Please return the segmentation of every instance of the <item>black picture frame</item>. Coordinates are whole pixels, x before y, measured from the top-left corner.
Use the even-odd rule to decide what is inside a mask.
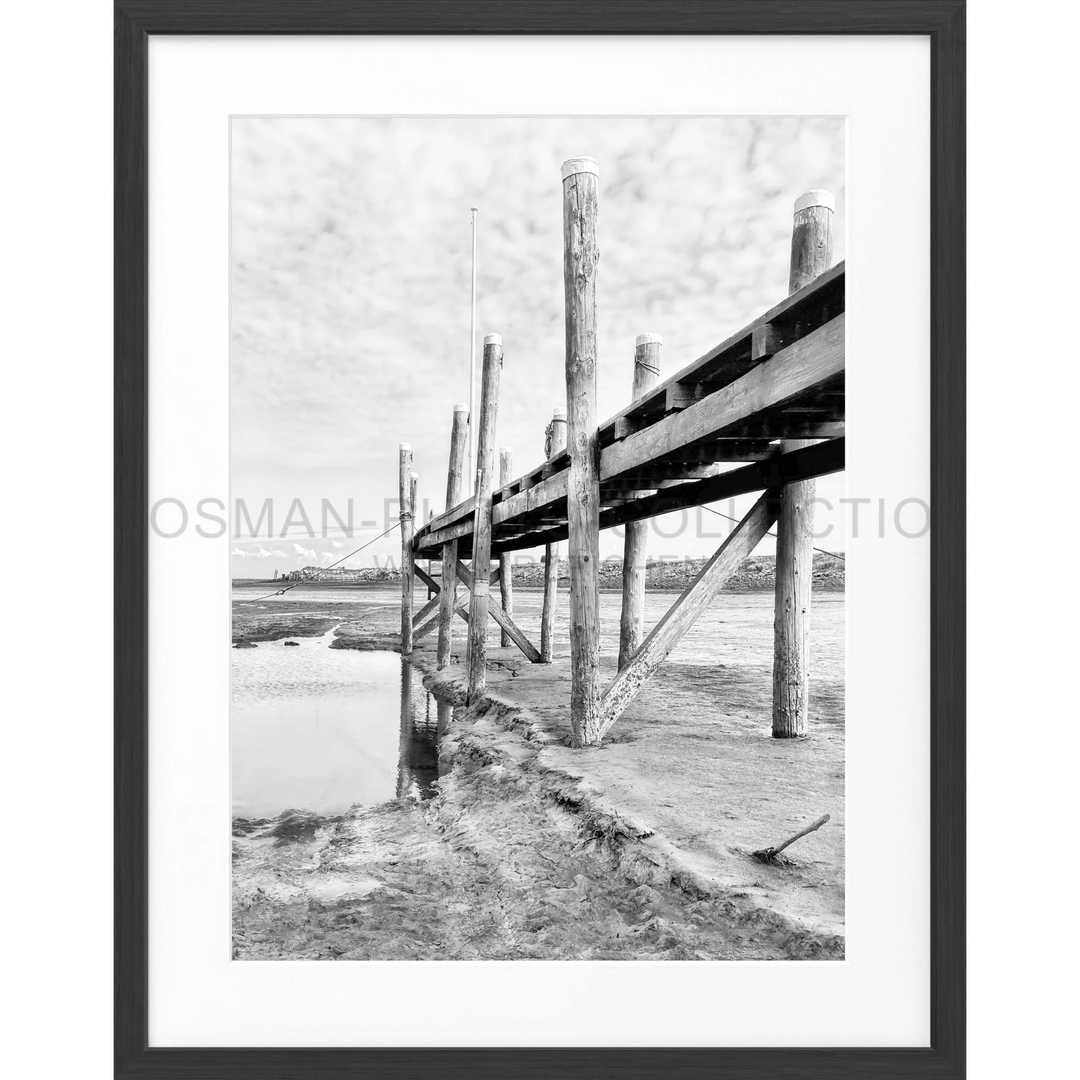
[[[119,0],[115,5],[115,765],[115,1009],[114,1064],[116,1077],[311,1080],[351,1077],[595,1077],[654,1077],[853,1078],[962,1077],[965,1071],[965,0],[422,0],[395,4],[382,0]],[[931,43],[931,777],[931,1046],[926,1048],[234,1048],[148,1048],[148,187],[148,37],[152,34],[391,34],[715,34],[928,35]]]

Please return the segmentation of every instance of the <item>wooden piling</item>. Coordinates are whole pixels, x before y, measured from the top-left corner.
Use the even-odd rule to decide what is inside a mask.
[[[402,552],[401,567],[402,606],[401,611],[401,649],[403,656],[411,653],[413,645],[413,584],[414,580],[412,543],[414,531],[412,467],[412,452],[410,443],[400,443],[399,448],[399,479],[400,527]]]
[[[486,637],[487,631],[492,519],[492,497],[495,472],[494,449],[499,386],[503,355],[502,340],[499,334],[490,334],[484,340],[481,398],[478,430],[477,469],[478,475],[477,494],[473,534],[472,588],[469,623],[468,674],[468,702],[473,702],[484,691],[486,680]]]
[[[456,598],[457,577],[456,572],[458,542],[454,540],[443,545],[442,552],[441,584],[437,652],[437,669],[442,669],[448,664],[452,653],[452,628]],[[460,403],[454,406],[449,457],[446,499],[446,509],[451,510],[460,503],[462,498],[465,461],[468,442],[469,419],[468,404]]]
[[[648,520],[629,522],[625,527],[622,602],[620,624],[619,671],[624,669],[642,642],[644,624]],[[652,389],[659,381],[659,355],[663,340],[660,334],[649,333],[638,336],[635,343],[631,400],[635,401]]]
[[[571,704],[571,744],[577,747],[598,744],[600,736],[597,687],[599,674],[599,457],[596,404],[597,394],[596,285],[599,254],[596,237],[599,167],[592,158],[573,158],[563,164],[564,281],[568,439],[570,458],[567,505],[570,583]]]
[[[499,559],[500,576],[499,580],[502,608],[508,616],[513,616],[513,594],[511,556],[507,554],[502,554]],[[500,463],[499,486],[503,487],[513,481],[513,451],[511,447],[500,447]],[[504,627],[501,632],[501,646],[507,647],[513,644],[510,635]]]
[[[433,576],[433,560],[429,558],[427,561],[427,570],[429,577]],[[433,598],[438,594],[433,589],[432,585],[429,584],[428,589],[428,600]],[[429,507],[428,520],[427,518],[428,525],[433,520],[434,514],[433,508]]]
[[[776,531],[773,698],[772,736],[776,738],[802,737],[808,734],[809,663],[809,627],[811,610],[813,559],[813,504],[816,488],[814,479],[786,485],[781,496]],[[789,278],[789,294],[801,289],[830,268],[834,198],[828,191],[812,190],[795,202]],[[786,453],[811,444],[806,440],[784,440],[779,450]]]
[[[541,657],[544,664],[552,661],[554,619],[557,596],[559,557],[560,544],[545,544],[544,565],[544,588],[541,627]],[[549,460],[558,457],[567,447],[567,414],[565,408],[555,408],[552,420],[547,430],[546,453]]]

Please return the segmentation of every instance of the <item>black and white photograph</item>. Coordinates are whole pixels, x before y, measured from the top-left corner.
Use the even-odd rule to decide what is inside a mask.
[[[846,539],[895,511],[845,497],[846,117],[821,115],[487,117],[236,115],[229,120],[229,478],[230,712],[231,954],[232,961],[546,960],[845,961]]]

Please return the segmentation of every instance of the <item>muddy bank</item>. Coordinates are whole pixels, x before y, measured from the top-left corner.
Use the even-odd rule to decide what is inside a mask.
[[[739,890],[720,890],[675,864],[648,825],[625,817],[588,786],[538,762],[543,742],[524,738],[503,706],[492,701],[471,713],[461,709],[443,745],[446,768],[436,798],[428,804],[401,802],[354,808],[337,820],[292,811],[269,821],[235,823],[234,856],[234,959],[606,959],[827,959],[843,957],[843,940],[767,909]]]

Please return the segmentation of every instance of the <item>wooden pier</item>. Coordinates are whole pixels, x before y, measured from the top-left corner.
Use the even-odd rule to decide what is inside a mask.
[[[568,540],[572,741],[576,746],[596,745],[774,523],[777,527],[773,734],[781,739],[807,735],[809,609],[811,595],[813,479],[844,468],[844,265],[830,266],[833,205],[829,192],[811,191],[795,202],[789,296],[698,359],[660,381],[661,334],[643,332],[634,346],[629,405],[602,423],[596,415],[596,298],[599,167],[591,158],[575,158],[562,166],[567,401],[548,427],[546,460],[510,481],[511,450],[505,446],[496,460],[496,422],[504,359],[504,343],[497,333],[485,337],[475,477],[469,479],[472,497],[461,500],[468,418],[466,406],[455,406],[445,513],[416,528],[411,450],[403,443],[398,467],[402,512],[402,652],[438,624],[438,666],[449,663],[455,616],[468,624],[466,661],[470,701],[485,690],[487,619],[534,663],[551,663],[559,543]],[[757,491],[762,495],[666,615],[646,636],[643,625],[645,523],[651,517]],[[618,675],[605,687],[600,686],[599,605],[599,531],[627,525]],[[510,552],[544,547],[546,579],[539,649],[513,621]],[[437,595],[419,612],[413,612],[413,576]],[[434,582],[417,564],[421,560],[441,560],[442,582]],[[457,603],[456,580],[470,592],[467,603]],[[507,343],[508,369],[513,370],[513,343]]]

